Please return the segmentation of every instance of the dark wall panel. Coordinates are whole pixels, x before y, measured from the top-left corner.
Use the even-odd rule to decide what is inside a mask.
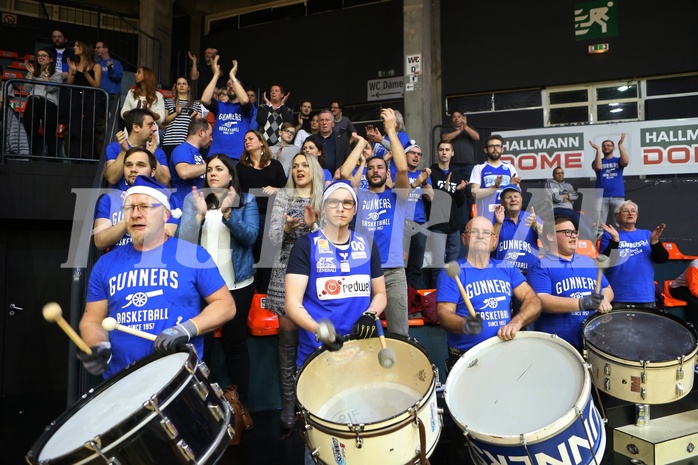
[[[222,57],[223,71],[227,76],[232,58],[239,61],[238,77],[247,85],[254,85],[264,90],[274,83],[279,83],[291,92],[289,104],[298,105],[305,99],[312,101],[316,107],[327,107],[332,99],[340,98],[348,105],[367,101],[367,81],[378,78],[378,71],[393,69],[399,77],[403,71],[403,18],[401,1],[390,1],[290,19],[284,21],[213,33],[203,38],[202,48],[213,46],[217,48]]]
[[[693,0],[669,0],[659,3],[653,0],[616,0],[619,8],[619,36],[604,39],[577,41],[574,34],[574,5],[581,2],[546,0],[534,2],[491,2],[443,0],[441,17],[443,90],[445,95],[465,93],[591,82],[685,72],[694,72],[698,67],[698,36],[695,32],[695,18],[698,13],[698,3]],[[587,45],[604,42],[610,43],[610,51],[603,55],[587,55]]]

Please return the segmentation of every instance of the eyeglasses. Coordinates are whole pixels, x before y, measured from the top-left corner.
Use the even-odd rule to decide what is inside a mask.
[[[126,215],[130,215],[137,208],[142,214],[146,215],[153,209],[163,205],[159,203],[154,203],[152,204],[143,204],[127,205],[122,207],[122,209]]]
[[[494,148],[501,149],[502,147],[502,145],[500,144],[489,144],[491,145],[487,145],[486,148]]]
[[[637,213],[637,209],[624,209],[620,211],[620,213],[627,214],[633,213],[633,214]]]
[[[355,206],[355,202],[351,199],[347,199],[343,200],[332,198],[330,198],[325,201],[325,205],[329,207],[330,208],[334,208],[338,207],[340,203],[342,204],[343,208],[348,209],[353,209]]]
[[[290,135],[294,135],[297,133],[293,130],[289,129],[286,129],[282,131]]]
[[[411,151],[406,152],[409,154],[410,153],[417,155],[422,156],[422,153],[421,152]]]
[[[578,236],[579,232],[578,230],[564,229],[562,230],[556,230],[556,233],[561,233],[568,237]]]
[[[339,109],[339,107],[337,106],[331,106],[330,109]]]
[[[47,54],[39,54],[35,56],[37,56],[37,58],[49,58],[49,55]]]
[[[473,236],[479,237],[481,236],[487,238],[488,238],[494,235],[493,231],[482,230],[472,229],[471,230],[467,230],[466,229],[465,234],[469,234]]]

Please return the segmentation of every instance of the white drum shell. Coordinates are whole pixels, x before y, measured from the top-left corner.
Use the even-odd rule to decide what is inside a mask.
[[[395,351],[396,363],[391,369],[382,368],[377,359],[381,346],[377,338],[350,340],[337,352],[324,351],[309,359],[299,373],[296,386],[297,397],[307,429],[305,433],[312,448],[317,450],[318,458],[325,463],[341,463],[342,457],[347,464],[360,464],[403,465],[419,455],[420,435],[416,417],[420,420],[426,433],[425,448],[426,458],[432,453],[440,436],[442,421],[436,398],[436,385],[437,375],[424,350],[408,340],[387,336],[387,346]],[[376,413],[376,406],[391,403],[393,397],[402,397],[403,404],[410,395],[414,396],[404,408],[392,405]],[[335,398],[341,405],[342,397],[351,398],[352,410],[340,410],[328,405]]]

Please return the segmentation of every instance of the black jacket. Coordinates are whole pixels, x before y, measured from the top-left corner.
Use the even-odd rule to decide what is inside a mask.
[[[458,190],[456,188],[464,179],[460,174],[451,170],[447,174],[436,163],[431,166],[431,176],[432,186],[434,190],[434,199],[432,199],[428,225],[430,230],[446,233],[451,233],[458,230],[462,222],[460,208],[464,203],[466,199],[466,189]],[[449,173],[452,176],[448,178]]]

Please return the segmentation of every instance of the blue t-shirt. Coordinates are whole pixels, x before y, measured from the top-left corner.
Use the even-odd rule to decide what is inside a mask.
[[[244,151],[244,135],[251,129],[252,115],[254,111],[253,105],[249,104],[243,107],[239,102],[223,102],[212,100],[207,107],[216,117],[212,135],[213,139],[208,154],[224,154],[237,161]]]
[[[211,257],[203,247],[170,237],[161,247],[145,252],[137,251],[131,243],[100,257],[92,270],[88,284],[86,302],[108,300],[108,316],[114,318],[121,324],[157,335],[165,329],[192,318],[201,312],[201,301],[226,285]],[[109,333],[112,349],[112,359],[107,370],[103,375],[105,379],[132,363],[152,353],[153,342],[117,330]],[[199,355],[203,356],[203,337],[197,336],[191,340]]]
[[[380,158],[384,158],[388,151],[381,143],[374,143],[374,155]],[[403,148],[405,149],[409,146],[411,141],[408,134],[402,131],[397,132],[397,136],[401,143]],[[389,141],[389,137],[384,135],[384,140]]]
[[[417,188],[413,189],[409,187],[410,190],[407,199],[409,203],[405,217],[408,219],[412,219],[416,222],[421,224],[426,222],[426,216],[423,197],[423,191],[421,183]],[[420,169],[414,172],[408,171],[408,177],[410,185],[413,184],[422,172]],[[390,169],[392,180],[395,181],[397,174],[397,169],[394,163],[390,163]],[[432,185],[431,177],[427,177],[427,184]]]
[[[597,172],[596,187],[603,189],[603,197],[625,197],[624,191],[623,174],[624,167],[620,166],[620,157],[613,157],[608,159],[602,158],[602,166],[601,170]]]
[[[499,234],[499,242],[492,256],[498,260],[503,260],[511,263],[524,273],[528,271],[534,263],[539,262],[537,239],[538,241],[538,235],[535,229],[526,226],[525,221],[531,214],[524,211],[520,211],[517,224],[506,215]],[[540,225],[542,222],[540,218],[536,217]]]
[[[474,166],[469,183],[478,183],[480,188],[485,188],[495,186],[497,177],[502,176],[500,186],[504,186],[512,183],[511,178],[516,175],[516,170],[512,165],[506,162],[502,162],[497,168],[489,163],[485,163]],[[478,215],[483,216],[493,222],[494,214],[494,206],[500,204],[500,198],[501,190],[497,190],[496,192],[486,197],[478,199],[476,202]]]
[[[171,196],[176,199],[177,205],[184,205],[184,200],[187,195],[191,193],[192,187],[196,186],[198,189],[202,188],[205,178],[205,173],[198,177],[190,179],[181,179],[177,173],[176,168],[177,163],[185,163],[193,165],[201,165],[206,163],[198,148],[188,142],[184,142],[175,148],[172,153],[170,162],[171,180],[171,185],[174,191]],[[208,152],[214,154],[218,152]]]
[[[299,238],[292,248],[288,261],[287,274],[298,274],[308,276],[308,282],[303,301],[303,305],[314,320],[330,319],[339,335],[350,334],[353,325],[369,306],[372,298],[371,280],[383,275],[378,254],[375,245],[371,246],[366,238],[352,231],[349,243],[342,245],[334,245],[320,230]],[[299,328],[299,345],[296,365],[301,366],[309,355],[321,345],[312,333]]]
[[[358,201],[355,227],[356,231],[364,235],[376,243],[380,254],[383,268],[391,268],[404,267],[403,238],[405,212],[407,201],[401,198],[391,189],[386,189],[381,193],[376,193],[360,188],[357,193]]]
[[[638,229],[631,232],[618,230],[619,240],[617,264],[606,269],[605,274],[614,292],[614,302],[639,303],[655,303],[654,272],[650,241],[651,231]],[[610,237],[609,233],[604,233],[600,241],[599,250],[604,251],[610,243]],[[611,253],[612,260],[616,253]]]
[[[497,335],[499,328],[511,322],[511,302],[514,290],[525,281],[523,276],[519,270],[510,264],[492,259],[486,268],[480,269],[473,267],[464,257],[458,260],[460,267],[459,277],[475,311],[483,319],[483,328],[480,334],[472,335],[447,333],[448,346],[463,350],[467,350],[479,343]],[[462,298],[454,277],[447,276],[445,270],[441,270],[438,278],[436,302],[456,303],[456,314],[463,317],[469,316],[469,312]]]
[[[551,254],[546,254],[539,262],[534,264],[527,275],[527,280],[535,292],[561,297],[581,298],[594,293],[597,281],[597,268],[594,261],[590,257],[575,254],[570,261]],[[557,335],[578,349],[583,349],[582,332],[582,326],[584,321],[596,311],[581,311],[567,313],[541,313],[535,324],[535,330]],[[602,275],[600,290],[609,285],[607,279]]]
[[[106,151],[106,160],[116,160],[122,149],[118,142],[112,142],[107,146]],[[157,148],[154,154],[159,164],[163,166],[168,166],[167,156],[163,150],[159,148]],[[128,185],[123,175],[122,175],[121,179],[115,184],[110,185],[109,187],[117,189],[124,191],[128,189]],[[129,148],[133,148],[132,147],[129,143]]]

